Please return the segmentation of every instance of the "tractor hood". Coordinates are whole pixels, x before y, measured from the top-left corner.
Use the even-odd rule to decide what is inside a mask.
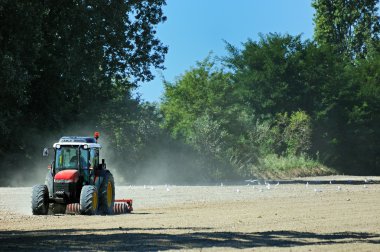
[[[77,182],[79,178],[79,172],[76,170],[64,170],[57,173],[54,178],[54,182],[65,183],[70,183]]]

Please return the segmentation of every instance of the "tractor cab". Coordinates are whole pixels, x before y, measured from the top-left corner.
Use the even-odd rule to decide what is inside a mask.
[[[95,173],[99,170],[105,169],[105,164],[103,159],[102,164],[99,163],[99,152],[101,148],[101,145],[97,143],[97,139],[88,137],[74,137],[62,137],[59,142],[54,144],[53,147],[55,152],[54,159],[52,167],[52,173],[55,177],[55,175],[61,173],[68,173],[64,171],[70,170],[74,170],[78,171],[79,179],[82,185],[87,185],[95,183],[94,178]]]

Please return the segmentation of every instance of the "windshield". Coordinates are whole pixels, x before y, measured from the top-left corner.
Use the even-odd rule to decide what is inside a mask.
[[[82,173],[82,170],[88,170],[90,165],[89,158],[89,149],[84,149],[83,146],[77,147],[79,146],[62,146],[58,149],[56,149],[55,164],[56,173],[57,172],[67,169],[77,169],[78,171],[79,167]]]
[[[79,151],[77,146],[61,146],[61,148],[57,149],[56,150],[55,164],[55,168],[59,170],[70,169],[78,169],[78,157]]]

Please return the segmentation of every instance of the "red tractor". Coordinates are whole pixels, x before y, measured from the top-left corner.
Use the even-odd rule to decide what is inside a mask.
[[[32,211],[34,215],[46,215],[49,211],[53,213],[78,213],[88,215],[121,213],[120,209],[129,213],[132,209],[132,200],[117,200],[119,205],[115,206],[115,187],[113,175],[106,167],[104,159],[99,163],[99,154],[101,146],[98,142],[99,134],[97,131],[93,137],[81,137],[77,136],[63,137],[58,142],[53,145],[54,153],[54,159],[49,168],[44,185],[34,185],[32,193]],[[48,156],[48,148],[44,148],[43,156]]]

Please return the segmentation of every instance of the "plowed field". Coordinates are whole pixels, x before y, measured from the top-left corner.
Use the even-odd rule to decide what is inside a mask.
[[[50,215],[46,216],[31,216],[30,203],[31,188],[0,188],[0,250],[133,250],[143,251],[172,250],[224,250],[243,249],[258,251],[380,251],[380,178],[348,177],[324,177],[290,181],[283,181],[278,184],[272,181],[269,185],[262,181],[246,182],[242,185],[188,186],[118,186],[116,193],[116,198],[134,198],[134,212],[130,214],[110,216]]]

